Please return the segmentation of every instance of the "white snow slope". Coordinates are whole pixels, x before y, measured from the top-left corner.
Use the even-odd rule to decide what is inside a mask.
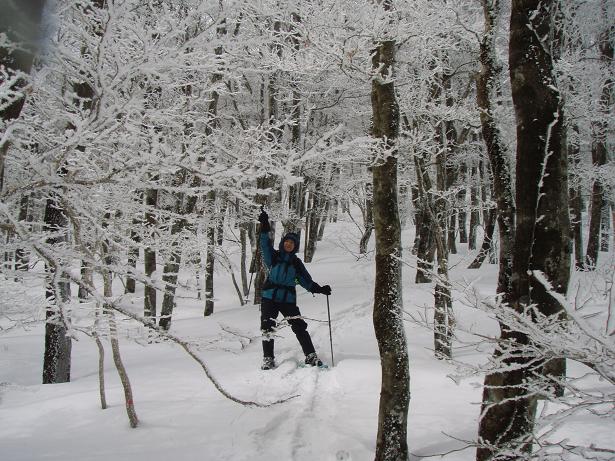
[[[276,345],[277,370],[260,371],[261,355],[258,305],[240,306],[228,273],[217,273],[215,314],[204,319],[202,302],[196,299],[193,275],[183,274],[187,288],[181,290],[171,332],[198,346],[199,354],[225,389],[238,398],[266,403],[292,397],[289,401],[264,408],[248,408],[224,398],[208,380],[199,365],[178,346],[168,342],[143,342],[144,329],[131,321],[122,320],[121,350],[134,392],[134,399],[140,425],[131,430],[125,413],[122,389],[106,342],[106,386],[109,408],[101,411],[98,394],[97,351],[94,341],[82,334],[73,344],[71,383],[41,385],[44,338],[43,322],[27,330],[17,328],[0,336],[0,459],[4,461],[105,461],[167,461],[218,460],[283,461],[370,460],[374,457],[380,384],[380,363],[372,323],[374,255],[358,260],[342,247],[353,245],[348,223],[331,223],[312,263],[307,266],[315,281],[333,286],[330,302],[335,365],[328,370],[296,367],[304,359],[290,327],[280,329]],[[447,374],[454,373],[454,365],[433,358],[433,337],[428,327],[409,319],[432,315],[433,284],[415,285],[415,260],[410,252],[414,236],[404,232],[404,303],[411,372],[411,404],[408,425],[408,440],[413,459],[447,453],[446,460],[473,460],[475,452],[462,441],[476,438],[482,376],[456,384]],[[324,361],[331,363],[326,298],[320,294],[315,297],[299,288],[298,304],[307,320],[317,351]],[[474,256],[461,244],[458,255],[453,256],[451,278],[487,296],[494,293],[497,267],[486,262],[480,270],[465,269]],[[575,420],[571,431],[579,441],[593,441],[603,446],[612,444],[613,421],[595,422]],[[467,328],[480,328],[482,332],[496,333],[497,326],[463,304],[464,295],[456,291],[455,308],[459,323]],[[457,342],[454,352],[456,360],[483,361],[489,353],[487,346],[480,352]],[[138,312],[142,305],[142,293],[126,300]],[[123,290],[118,281],[116,291]]]

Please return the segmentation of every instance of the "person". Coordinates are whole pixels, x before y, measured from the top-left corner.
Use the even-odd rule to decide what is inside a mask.
[[[271,228],[268,215],[261,207],[262,212],[259,216],[260,228],[260,235],[259,240],[263,262],[269,270],[268,276],[262,288],[261,303],[261,329],[263,336],[262,344],[263,350],[263,361],[261,369],[268,370],[275,368],[274,343],[273,334],[277,324],[276,319],[280,313],[286,318],[297,338],[305,355],[305,364],[312,366],[323,366],[322,362],[317,355],[305,322],[296,303],[296,293],[295,286],[297,282],[309,292],[330,295],[332,290],[329,285],[321,286],[313,281],[303,263],[296,255],[300,242],[299,235],[295,233],[288,233],[281,239],[278,250],[274,249],[269,234]]]

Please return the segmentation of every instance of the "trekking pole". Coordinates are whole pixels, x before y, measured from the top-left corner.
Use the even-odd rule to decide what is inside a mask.
[[[258,270],[258,268],[259,246],[258,241],[256,251],[254,257],[254,264],[253,271],[250,275],[250,279],[247,293],[245,297],[245,300],[247,304],[249,301],[249,296],[254,275]]]
[[[331,365],[333,368],[334,364],[333,348],[332,337],[331,321],[330,310],[329,299],[329,295],[326,296],[327,300],[328,321],[329,327],[330,340],[331,356]]]

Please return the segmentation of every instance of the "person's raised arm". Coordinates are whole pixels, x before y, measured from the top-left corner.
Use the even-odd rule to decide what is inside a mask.
[[[268,215],[261,206],[261,212],[258,219],[260,223],[260,227],[259,242],[261,250],[262,257],[264,262],[267,267],[271,268],[274,249],[269,234],[271,227],[269,221]]]

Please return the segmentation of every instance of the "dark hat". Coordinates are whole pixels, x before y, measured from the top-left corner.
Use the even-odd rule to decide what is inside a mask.
[[[298,233],[293,232],[289,232],[281,239],[279,247],[280,251],[284,251],[283,244],[285,240],[289,240],[293,241],[294,245],[294,249],[293,249],[292,253],[296,253],[298,251],[300,243],[300,237]]]

